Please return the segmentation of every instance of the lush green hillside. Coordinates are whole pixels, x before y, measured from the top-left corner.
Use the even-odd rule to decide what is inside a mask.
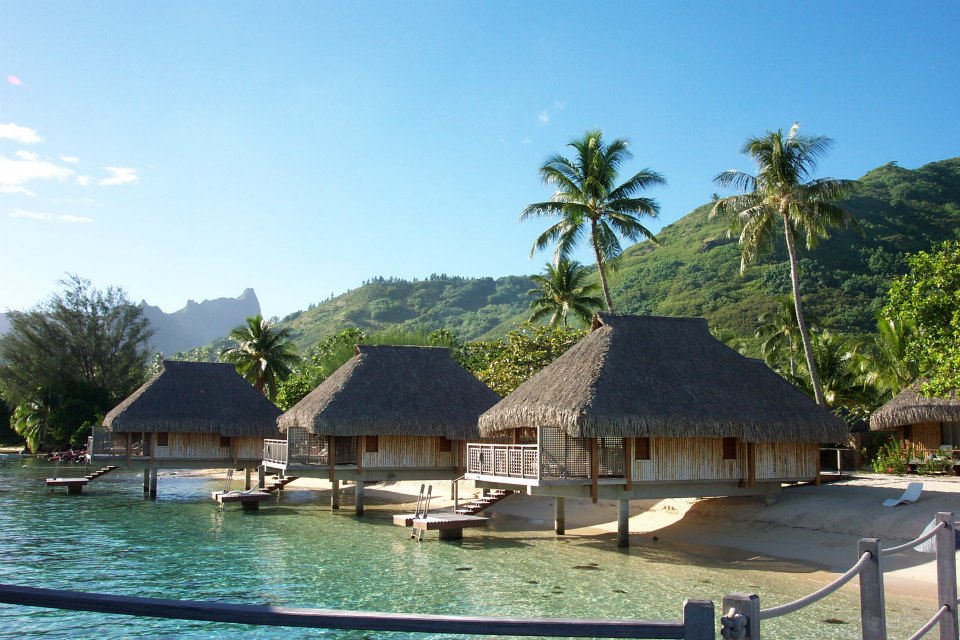
[[[863,235],[850,231],[836,234],[812,252],[801,252],[802,281],[807,311],[817,325],[851,333],[871,332],[892,276],[905,272],[904,253],[930,247],[934,242],[960,236],[960,157],[909,170],[889,163],[863,176],[860,191],[845,204],[861,222]],[[708,317],[711,325],[747,338],[753,334],[758,315],[774,307],[773,297],[789,293],[788,268],[782,253],[739,274],[740,253],[735,239],[727,239],[725,222],[709,219],[710,204],[700,207],[660,232],[661,246],[645,242],[629,248],[612,283],[617,312]],[[422,281],[377,280],[289,317],[284,322],[298,333],[301,349],[308,349],[320,338],[352,325],[376,332],[394,326],[429,331],[446,327],[464,340],[504,334],[527,314],[529,280],[525,277],[469,279],[434,276]]]

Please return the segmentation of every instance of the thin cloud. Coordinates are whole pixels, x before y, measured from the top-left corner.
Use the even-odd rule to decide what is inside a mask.
[[[79,186],[86,187],[91,184],[91,177],[87,176],[79,176],[76,178],[76,182]]]
[[[63,215],[57,216],[57,220],[67,223],[92,223],[93,219],[89,217],[83,216],[76,216],[69,214],[65,214]]]
[[[0,139],[6,139],[13,140],[22,144],[33,144],[43,142],[42,138],[37,131],[28,127],[21,126],[14,123],[8,123],[6,124],[0,124]]]
[[[554,108],[556,111],[560,111],[564,110],[567,105],[567,102],[562,100],[555,100],[554,103]]]
[[[60,155],[60,159],[64,162],[70,164],[79,164],[79,158],[77,157],[62,155]]]
[[[23,86],[23,82],[20,78],[16,76],[11,74],[12,75],[8,75],[6,79],[9,84],[16,86]]]
[[[39,212],[20,209],[15,209],[10,212],[9,217],[14,218],[23,218],[46,221],[53,220],[54,216],[53,214],[45,212]]]
[[[17,193],[33,195],[25,186],[28,182],[38,180],[57,180],[62,181],[70,177],[74,172],[70,169],[39,158],[39,154],[23,151],[18,151],[13,158],[0,156],[0,190],[4,193]]]
[[[139,178],[137,173],[137,169],[133,168],[115,167],[108,166],[103,168],[112,175],[107,178],[102,179],[97,183],[102,186],[113,186],[138,182]]]
[[[545,110],[539,112],[538,116],[538,120],[541,125],[545,125],[549,124],[550,120],[550,114]]]
[[[9,213],[9,217],[14,218],[20,218],[36,220],[46,222],[60,222],[69,224],[88,223],[94,222],[93,218],[85,216],[78,216],[70,214],[55,214],[48,212],[33,211],[21,209],[15,209]]]

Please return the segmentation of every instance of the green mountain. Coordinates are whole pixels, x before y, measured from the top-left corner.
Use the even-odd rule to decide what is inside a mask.
[[[892,163],[874,169],[861,178],[858,193],[844,204],[861,223],[862,235],[852,231],[837,232],[813,251],[801,250],[802,287],[807,314],[817,326],[849,333],[870,333],[875,327],[874,316],[881,309],[891,278],[906,271],[905,253],[928,248],[944,239],[960,237],[960,157],[909,170]],[[789,294],[789,269],[782,249],[740,275],[740,252],[735,239],[727,238],[725,221],[709,219],[710,204],[705,204],[659,232],[659,247],[647,241],[628,248],[611,283],[617,312],[704,317],[715,327],[745,338],[752,336],[760,314],[774,308],[774,296]],[[306,351],[322,337],[351,326],[374,332],[396,327],[420,332],[446,328],[465,340],[502,335],[527,316],[529,279],[524,276],[473,279],[433,275],[420,281],[377,278],[356,289],[285,317],[283,323],[296,331],[300,348]]]

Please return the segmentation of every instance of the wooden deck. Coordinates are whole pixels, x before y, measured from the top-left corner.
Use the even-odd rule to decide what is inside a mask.
[[[462,538],[464,528],[472,528],[485,527],[490,519],[486,517],[443,512],[432,515],[418,517],[414,514],[398,514],[393,517],[394,524],[400,526],[412,526],[414,532],[439,531],[441,540],[450,540]],[[416,532],[412,537],[417,537]]]
[[[82,492],[82,488],[90,482],[87,478],[46,478],[46,486],[53,488],[60,487],[67,487],[69,494],[79,494]]]
[[[212,493],[211,497],[222,505],[229,503],[240,503],[244,510],[258,510],[260,502],[271,498],[271,494],[264,491],[241,492],[237,491],[222,492],[218,491]]]

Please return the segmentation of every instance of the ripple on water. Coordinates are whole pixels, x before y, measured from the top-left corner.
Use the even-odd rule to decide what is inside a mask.
[[[2,459],[0,467],[0,527],[0,574],[4,582],[132,595],[308,607],[426,613],[530,617],[601,617],[664,620],[678,618],[683,597],[708,598],[718,603],[726,592],[755,591],[770,605],[789,601],[822,586],[811,576],[742,569],[714,558],[688,555],[661,540],[655,547],[636,546],[628,552],[617,550],[610,539],[556,538],[551,532],[496,530],[470,531],[460,543],[440,543],[433,537],[419,545],[391,524],[389,515],[370,510],[363,519],[328,511],[321,498],[295,492],[253,514],[219,509],[208,497],[223,481],[183,476],[162,476],[158,500],[141,499],[142,475],[117,471],[104,477],[79,496],[48,492],[42,482],[51,468],[34,460]],[[410,637],[402,634],[283,629],[121,617],[0,605],[0,637],[97,638],[367,638]],[[857,594],[844,591],[798,614],[765,625],[764,636],[772,640],[815,635],[826,640],[859,638]],[[891,637],[908,635],[930,616],[925,604],[889,599]]]

